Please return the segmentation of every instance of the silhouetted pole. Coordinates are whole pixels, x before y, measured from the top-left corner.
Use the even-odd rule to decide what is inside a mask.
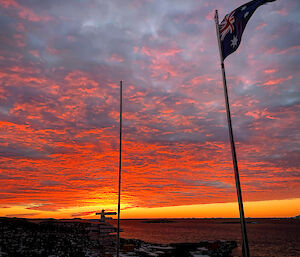
[[[117,229],[117,257],[119,257],[120,247],[120,204],[121,186],[121,167],[122,141],[122,81],[120,81],[120,134],[119,141],[120,139],[119,146],[119,176],[118,195],[118,212]]]
[[[242,197],[238,168],[236,153],[234,140],[232,126],[230,110],[228,95],[226,77],[224,63],[221,46],[219,25],[218,12],[216,9],[215,16],[216,30],[217,34],[218,42],[220,57],[222,73],[223,80],[223,84],[224,92],[227,117],[231,147],[232,157],[235,176],[237,194],[239,207],[241,227],[243,240],[243,246],[242,244],[243,252],[243,256],[246,257],[250,257],[246,227]]]

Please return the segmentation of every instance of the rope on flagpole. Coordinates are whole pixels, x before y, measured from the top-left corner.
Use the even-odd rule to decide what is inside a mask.
[[[220,57],[222,73],[224,93],[226,109],[228,125],[232,156],[233,163],[235,176],[236,187],[239,207],[241,227],[243,240],[243,246],[242,244],[243,252],[243,256],[246,257],[250,257],[246,227],[246,224],[244,216],[244,211],[242,198],[242,194],[241,190],[240,183],[236,153],[234,140],[232,126],[231,116],[229,103],[227,86],[226,77],[225,71],[224,60],[222,53],[220,37],[219,22],[218,16],[218,12],[216,9],[215,14],[215,16],[216,30],[218,42]]]

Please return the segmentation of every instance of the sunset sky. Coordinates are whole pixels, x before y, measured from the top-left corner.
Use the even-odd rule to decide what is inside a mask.
[[[61,0],[37,1],[0,0],[0,216],[36,218],[43,217],[66,218],[95,218],[95,212],[104,209],[116,211],[117,207],[119,133],[119,81],[123,79],[123,132],[122,207],[121,218],[147,217],[238,217],[236,193],[228,133],[213,10],[218,9],[220,19],[247,0],[110,0]],[[300,0],[278,1],[259,7],[248,23],[239,49],[225,60],[234,130],[246,217],[288,217],[300,214],[300,48]]]

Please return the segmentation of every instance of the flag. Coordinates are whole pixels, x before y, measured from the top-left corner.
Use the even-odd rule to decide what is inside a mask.
[[[226,15],[223,20],[219,25],[219,29],[220,35],[221,45],[223,60],[232,53],[237,50],[237,49],[240,44],[243,32],[250,18],[257,8],[262,5],[268,2],[273,2],[277,0],[255,0],[247,3],[243,5]]]

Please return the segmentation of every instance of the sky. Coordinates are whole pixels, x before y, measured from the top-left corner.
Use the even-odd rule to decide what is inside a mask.
[[[218,8],[220,20],[229,12],[248,1],[241,0],[162,0],[102,0],[28,1],[0,0],[0,216],[36,218],[44,217],[65,218],[95,218],[96,210],[117,210],[119,143],[119,81],[123,80],[123,130],[121,218],[148,217],[238,217],[237,200],[228,133],[219,56],[214,19],[214,10]],[[300,36],[300,2],[296,0],[278,0],[258,8],[247,25],[239,50],[226,58],[225,62],[234,133],[246,216],[259,217],[288,217],[300,214],[300,86]]]

